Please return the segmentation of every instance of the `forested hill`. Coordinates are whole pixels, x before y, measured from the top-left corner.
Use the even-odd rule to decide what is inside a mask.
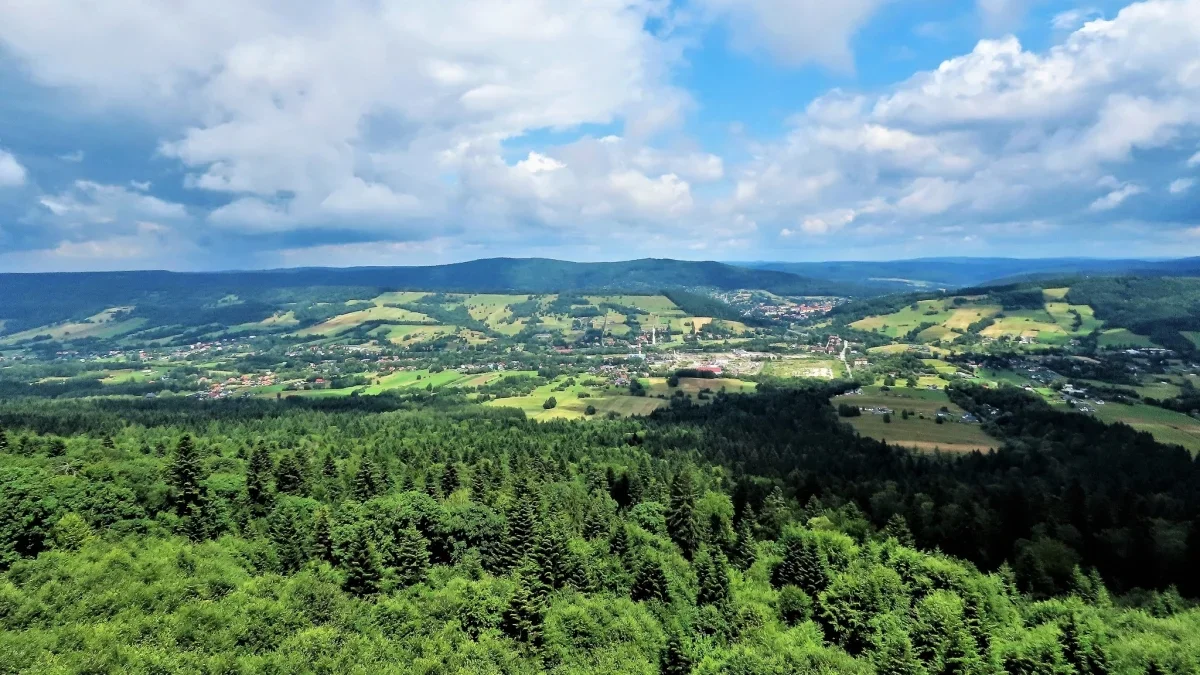
[[[649,259],[619,262],[581,263],[544,259],[493,258],[445,265],[404,267],[306,268],[255,271],[184,273],[152,271],[30,274],[0,274],[0,319],[20,324],[33,315],[37,325],[95,313],[109,307],[150,303],[180,307],[208,305],[228,296],[236,296],[244,309],[247,303],[270,303],[285,295],[294,296],[305,289],[352,288],[483,293],[552,293],[573,291],[654,292],[667,288],[758,289],[786,295],[860,295],[870,291],[854,283],[822,281],[785,272],[750,269],[714,262]]]

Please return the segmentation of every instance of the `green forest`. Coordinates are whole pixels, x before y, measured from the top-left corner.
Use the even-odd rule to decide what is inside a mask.
[[[641,419],[535,423],[518,413],[421,393],[307,401],[13,400],[0,405],[0,672],[123,673],[867,673],[948,674],[1195,673],[1200,666],[1200,610],[1193,608],[1200,554],[1197,467],[1189,454],[1131,429],[1049,409],[1017,390],[955,389],[950,395],[966,409],[1006,411],[987,425],[1004,447],[986,455],[919,454],[855,435],[828,402],[837,385],[762,388],[756,397],[718,395],[710,406],[677,405]]]

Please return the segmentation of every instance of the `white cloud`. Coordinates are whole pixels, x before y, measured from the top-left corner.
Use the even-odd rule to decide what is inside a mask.
[[[1200,166],[1200,151],[1198,151],[1188,159],[1186,163],[1188,167],[1195,167]]]
[[[583,3],[548,3],[543,0],[461,0],[445,3],[350,0],[329,4],[283,4],[270,0],[181,0],[169,3],[117,2],[80,5],[70,0],[0,4],[0,40],[45,85],[72,87],[103,102],[132,108],[181,129],[166,136],[159,151],[189,168],[188,187],[230,195],[233,201],[213,214],[213,223],[285,229],[332,225],[355,226],[344,219],[422,218],[434,213],[456,218],[456,209],[514,195],[467,195],[473,183],[462,178],[480,163],[498,164],[503,142],[540,129],[569,129],[582,124],[626,122],[629,137],[642,139],[678,121],[691,99],[670,84],[669,69],[678,57],[678,46],[645,30],[648,20],[666,11],[662,3],[633,0],[599,0]],[[687,186],[662,181],[668,170],[652,174],[657,190],[677,194]],[[639,188],[628,203],[655,209],[662,205]],[[710,176],[720,170],[707,160],[694,169]]]
[[[22,186],[26,180],[26,171],[13,155],[0,148],[0,188]]]
[[[1070,31],[1074,31],[1089,21],[1102,16],[1101,10],[1091,7],[1080,7],[1058,13],[1051,19],[1051,24],[1056,30]]]
[[[883,0],[842,0],[838,2],[827,2],[823,0],[700,0],[700,5],[711,12],[728,17],[732,25],[735,46],[746,51],[764,51],[787,64],[796,65],[811,61],[839,69],[853,69],[854,61],[849,41],[883,4]]]
[[[1134,184],[1124,184],[1117,188],[1098,198],[1090,204],[1089,209],[1096,211],[1105,211],[1113,209],[1119,206],[1129,198],[1144,192],[1144,188]]]
[[[155,221],[181,221],[189,218],[186,208],[180,204],[163,200],[154,196],[132,191],[120,186],[102,184],[90,181],[81,180],[75,182],[71,187],[55,195],[42,195],[38,201],[60,224],[70,226],[137,226],[138,222]]]
[[[1195,179],[1187,178],[1181,178],[1171,182],[1168,187],[1169,194],[1178,195],[1188,192],[1196,183]]]
[[[71,163],[81,163],[85,157],[85,152],[81,150],[77,150],[72,152],[60,155],[59,154],[59,159]]]

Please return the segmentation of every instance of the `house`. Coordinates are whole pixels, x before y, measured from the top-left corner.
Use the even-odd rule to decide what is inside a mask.
[[[963,423],[973,424],[980,422],[979,418],[971,413],[964,413],[960,418]]]

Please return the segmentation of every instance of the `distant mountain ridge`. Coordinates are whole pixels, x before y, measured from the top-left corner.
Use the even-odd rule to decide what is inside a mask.
[[[0,320],[6,321],[5,331],[87,316],[108,308],[128,305],[209,309],[223,297],[236,296],[242,305],[260,304],[264,309],[284,295],[305,291],[310,295],[323,289],[348,288],[382,291],[399,290],[474,293],[528,293],[533,294],[599,292],[657,293],[664,289],[710,288],[723,290],[758,289],[784,295],[865,295],[880,292],[867,286],[850,282],[813,279],[782,271],[741,267],[717,262],[646,259],[618,262],[581,263],[546,259],[493,258],[443,265],[406,267],[296,268],[256,271],[200,272],[141,271],[64,273],[0,274]],[[213,321],[225,314],[210,312]]]
[[[965,258],[943,257],[894,261],[772,262],[771,261],[731,263],[753,269],[780,271],[824,280],[864,284],[875,287],[891,286],[893,290],[908,288],[958,288],[1026,279],[1085,275],[1200,276],[1200,257],[1168,260],[1127,259],[1115,260],[1078,258],[1019,259],[1015,258]]]

